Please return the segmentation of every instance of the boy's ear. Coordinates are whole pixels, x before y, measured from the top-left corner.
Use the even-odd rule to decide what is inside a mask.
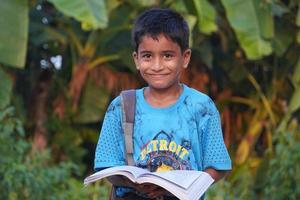
[[[191,55],[191,49],[186,49],[183,54],[184,63],[183,67],[186,68],[187,68],[190,61]]]
[[[132,54],[133,60],[134,58],[135,65],[137,70],[139,70],[138,60],[138,56],[136,51],[135,50]]]

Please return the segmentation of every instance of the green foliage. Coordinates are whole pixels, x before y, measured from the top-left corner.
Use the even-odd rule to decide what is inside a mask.
[[[293,132],[282,132],[276,143],[276,145],[274,153],[268,151],[260,161],[256,161],[260,164],[257,169],[253,164],[253,160],[249,160],[241,166],[237,166],[227,180],[214,185],[208,193],[208,199],[228,200],[237,199],[262,199],[260,200],[268,199],[277,200],[288,199],[295,200],[300,198],[300,188],[299,184],[300,178],[300,167],[298,163],[300,163],[300,156],[299,152],[300,146],[300,137],[299,126],[298,126],[292,128]]]
[[[51,116],[46,126],[50,135],[52,136],[49,140],[49,146],[51,146],[53,154],[52,159],[56,161],[64,160],[73,162],[77,163],[76,174],[79,175],[82,173],[85,167],[82,162],[83,156],[87,153],[86,150],[81,147],[83,140],[80,134],[80,129],[74,127],[67,121],[59,120]]]
[[[94,199],[104,198],[107,194],[107,182],[101,184],[106,186],[102,186],[98,185],[94,187],[84,188],[81,180],[75,179],[72,174],[78,168],[76,164],[71,162],[61,162],[57,164],[53,163],[51,157],[51,153],[49,150],[41,152],[32,151],[30,143],[26,141],[24,130],[22,124],[14,115],[14,107],[7,107],[7,108],[0,110],[0,161],[0,176],[1,180],[0,185],[0,199],[6,199],[10,200],[19,199],[28,199],[32,200],[39,199],[51,200],[62,199],[88,199],[90,196]]]
[[[206,0],[194,0],[195,10],[196,8],[198,19],[198,27],[200,31],[206,34],[211,34],[211,33],[216,31],[217,30],[216,17],[216,12],[213,6]]]
[[[24,68],[27,49],[28,29],[29,22],[28,11],[28,1],[24,0],[12,0],[8,1],[0,1],[0,14],[1,12],[0,26],[2,31],[0,31],[0,62],[12,66],[22,68]]]
[[[265,157],[268,163],[266,173],[262,176],[269,177],[262,180],[261,188],[257,188],[262,191],[262,195],[267,199],[272,199],[277,200],[286,199],[295,200],[300,198],[300,187],[298,183],[300,182],[300,167],[298,163],[300,163],[300,156],[299,152],[300,146],[300,137],[299,126],[297,129],[293,129],[292,132],[282,132],[278,139],[278,143],[275,148],[275,154],[269,158]]]
[[[0,109],[2,109],[9,105],[10,101],[11,95],[10,96],[12,89],[12,80],[10,78],[2,68],[0,66],[0,81],[1,79],[0,86]]]
[[[230,0],[221,0],[224,6],[226,11],[226,15],[230,23],[236,34],[241,46],[244,50],[248,58],[252,60],[261,58],[272,53],[271,43],[263,38],[263,36],[268,37],[272,36],[273,31],[273,27],[268,25],[273,23],[273,19],[271,15],[270,10],[264,6],[256,6],[262,1],[256,0],[246,0],[242,1]]]

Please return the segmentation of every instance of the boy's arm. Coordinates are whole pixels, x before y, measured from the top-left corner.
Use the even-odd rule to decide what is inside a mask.
[[[216,170],[212,168],[207,168],[203,171],[209,174],[214,180],[214,183],[218,181],[224,177],[229,173],[229,170]]]

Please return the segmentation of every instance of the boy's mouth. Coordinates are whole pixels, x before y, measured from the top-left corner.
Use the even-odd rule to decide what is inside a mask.
[[[170,73],[146,73],[150,76],[155,76],[153,77],[157,76],[160,77],[161,76],[165,76],[169,74]]]
[[[166,77],[168,74],[149,74],[147,75],[153,78],[158,79]]]

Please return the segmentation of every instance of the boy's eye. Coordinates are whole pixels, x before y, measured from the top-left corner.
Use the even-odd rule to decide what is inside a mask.
[[[166,59],[170,59],[174,56],[172,54],[166,53],[165,55],[164,53],[164,56]]]
[[[151,54],[142,54],[142,58],[147,59],[151,58]]]

